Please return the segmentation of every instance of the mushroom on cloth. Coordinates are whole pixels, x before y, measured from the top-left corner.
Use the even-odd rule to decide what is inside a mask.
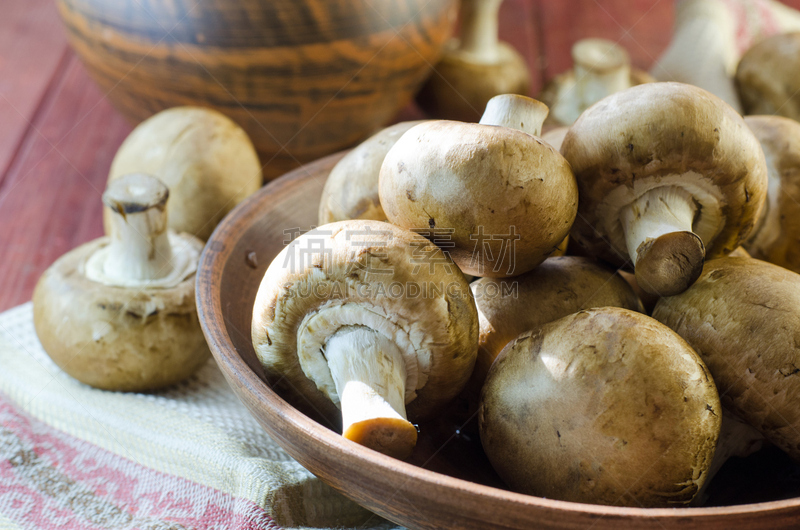
[[[723,402],[732,412],[762,433],[764,437],[796,460],[800,461],[800,369],[800,275],[778,266],[757,259],[727,257],[706,262],[702,275],[692,287],[680,295],[661,299],[655,307],[654,317],[680,334],[701,356],[707,365],[719,389]]]
[[[769,180],[766,205],[759,221],[749,239],[744,245],[755,258],[770,262],[800,273],[800,122],[778,116],[747,116],[745,121],[760,142],[766,158]]]
[[[252,338],[255,351],[271,383],[285,394],[307,402],[328,418],[341,415],[344,437],[393,457],[407,458],[416,443],[417,431],[411,422],[429,417],[460,392],[474,367],[477,345],[477,314],[468,283],[461,272],[441,250],[421,236],[386,223],[369,220],[350,220],[324,225],[297,238],[278,255],[266,271],[255,300],[252,324]]]
[[[500,94],[514,94],[527,95],[530,89],[531,75],[523,57],[511,46],[498,40],[498,14],[502,0],[461,0],[461,26],[460,39],[452,39],[446,45],[441,59],[434,67],[431,75],[416,97],[418,105],[433,118],[472,122],[477,121],[490,99]]]
[[[706,479],[720,432],[721,409],[717,390],[701,359],[681,337],[650,317],[626,309],[607,307],[578,312],[522,335],[507,345],[492,367],[483,390],[479,412],[479,425],[482,444],[494,468],[512,489],[522,493],[575,502],[642,507],[671,507],[689,504]]]
[[[332,222],[354,219],[369,219],[385,221],[386,217],[380,204],[378,188],[380,169],[387,152],[408,129],[424,121],[409,121],[395,124],[380,131],[360,144],[344,156],[332,169],[324,186],[319,206],[318,221],[320,225]]]
[[[464,273],[476,276],[507,277],[521,274],[533,268],[554,252],[567,235],[574,220],[578,202],[577,187],[569,164],[556,150],[538,138],[548,108],[543,104],[525,96],[505,95],[491,99],[479,124],[444,121],[430,121],[414,127],[401,137],[387,155],[381,169],[379,189],[381,203],[389,221],[404,228],[419,231],[444,248]]]
[[[40,278],[33,295],[34,326],[44,350],[67,373],[82,382],[101,389],[124,391],[142,391],[158,389],[182,381],[206,362],[210,355],[198,321],[194,294],[195,272],[203,244],[197,237],[167,231],[166,205],[169,193],[163,183],[150,175],[132,174],[113,180],[103,195],[103,202],[113,213],[114,229],[111,236],[98,239],[74,249],[57,260]]]
[[[171,199],[169,205],[169,228],[177,232],[188,232],[206,241],[216,226],[233,207],[260,188],[263,177],[258,155],[250,139],[243,129],[226,116],[212,109],[188,106],[171,108],[158,113],[139,124],[124,141],[114,157],[109,174],[109,182],[131,173],[145,173],[155,176],[170,189]],[[115,224],[107,212],[104,218],[106,233],[110,234]]]
[[[572,46],[573,69],[557,76],[549,82],[539,97],[551,109],[547,121],[555,124],[569,126],[589,107],[610,94],[641,84],[656,81],[647,72],[631,68],[629,55],[625,49],[613,41],[592,38],[578,41]]]
[[[572,167],[578,183],[580,199],[578,217],[570,235],[591,255],[624,267],[632,262],[638,284],[646,291],[661,296],[677,294],[689,287],[700,274],[704,260],[726,255],[746,240],[753,228],[766,198],[767,178],[766,162],[760,145],[739,114],[717,97],[699,88],[678,83],[648,83],[608,96],[583,113],[566,135],[561,151]]]

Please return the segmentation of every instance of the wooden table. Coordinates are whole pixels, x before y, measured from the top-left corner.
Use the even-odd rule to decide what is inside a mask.
[[[100,198],[114,153],[131,128],[88,77],[82,65],[69,48],[52,0],[4,0],[0,28],[0,311],[29,300],[38,277],[58,256],[82,243],[102,235]],[[538,93],[544,81],[571,66],[570,45],[581,37],[604,37],[618,41],[630,51],[634,66],[648,68],[668,44],[673,18],[673,0],[506,0],[501,10],[501,35],[527,57],[535,76],[532,94]],[[401,117],[419,115],[411,106],[401,113]],[[800,0],[786,2],[800,6]]]

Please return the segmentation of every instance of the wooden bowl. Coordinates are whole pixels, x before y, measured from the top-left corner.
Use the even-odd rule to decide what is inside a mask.
[[[201,0],[161,0],[149,3],[138,0],[56,0],[72,46],[117,109],[136,123],[163,109],[179,105],[211,106],[230,116],[248,132],[261,155],[267,178],[275,177],[296,166],[356,143],[384,125],[408,102],[439,57],[441,47],[452,31],[458,0]]]
[[[396,460],[343,439],[339,434],[295,408],[268,387],[249,338],[252,307],[259,283],[270,261],[298,231],[316,224],[318,199],[329,170],[342,155],[337,154],[303,167],[267,185],[228,215],[216,229],[203,254],[198,275],[197,300],[201,323],[213,354],[233,390],[267,432],[303,466],[348,497],[384,517],[411,528],[466,528],[480,530],[488,528],[587,528],[615,530],[622,528],[650,528],[655,529],[696,527],[723,529],[796,528],[800,519],[800,498],[712,508],[642,509],[576,504],[507,492],[488,465],[477,441],[443,422],[422,424],[418,446],[409,463]],[[770,477],[754,480],[763,466],[792,467],[778,458],[778,464],[757,463],[752,469],[739,470],[734,482],[747,485],[754,490],[748,499],[776,498],[787,489],[759,494],[774,481]]]

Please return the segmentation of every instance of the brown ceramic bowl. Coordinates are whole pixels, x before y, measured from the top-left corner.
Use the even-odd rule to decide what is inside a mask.
[[[407,103],[429,73],[455,23],[457,0],[162,0],[147,2],[136,0],[56,0],[72,46],[113,105],[135,124],[165,108],[181,105],[211,106],[231,117],[246,130],[261,155],[266,179],[273,178],[292,168],[352,145],[389,121]]]
[[[409,463],[395,460],[349,441],[285,401],[267,386],[250,341],[250,324],[253,301],[264,271],[296,228],[307,229],[316,222],[318,200],[328,172],[342,154],[330,156],[296,170],[271,183],[236,208],[215,230],[203,254],[198,275],[197,298],[201,322],[213,355],[232,388],[266,431],[292,456],[313,473],[356,502],[386,518],[411,528],[465,528],[483,530],[490,528],[593,528],[597,530],[618,530],[622,528],[650,528],[654,529],[699,527],[716,529],[797,528],[800,523],[800,498],[786,500],[705,508],[653,509],[621,508],[570,503],[507,492],[489,467],[477,441],[457,432],[445,423],[422,425],[418,447]],[[788,493],[784,486],[777,495],[770,484],[785,479],[757,476],[763,466],[787,467],[778,456],[777,464],[757,460],[754,469],[726,470],[737,476],[728,481],[743,485],[749,499],[777,498]],[[728,498],[739,503],[735,495]]]

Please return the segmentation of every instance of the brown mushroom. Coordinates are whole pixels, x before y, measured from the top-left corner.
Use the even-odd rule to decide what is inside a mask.
[[[178,232],[190,233],[204,240],[208,238],[218,223],[234,206],[259,189],[263,179],[259,158],[251,141],[244,130],[226,116],[212,109],[196,107],[175,107],[158,113],[138,125],[125,140],[114,157],[109,174],[109,182],[131,173],[143,173],[155,176],[170,189],[171,199],[169,203],[169,228]],[[107,211],[104,217],[105,232],[110,235],[115,225]]]
[[[58,259],[40,278],[33,295],[34,325],[44,350],[65,372],[82,382],[101,389],[124,391],[141,391],[158,389],[182,381],[205,363],[210,355],[199,324],[194,298],[195,271],[204,243],[189,234],[176,234],[166,229],[167,187],[149,175],[133,174],[112,181],[103,196],[103,203],[114,212],[112,219],[116,225],[111,237],[104,237],[80,246]]]
[[[763,153],[755,137],[738,114],[719,98],[697,87],[676,83],[648,83],[611,95],[584,112],[567,133],[561,151],[571,165],[579,185],[579,216],[570,234],[589,254],[620,266],[633,265],[638,284],[648,292],[662,296],[680,293],[691,285],[701,272],[704,258],[712,259],[729,253],[749,236],[766,198],[767,172]]]
[[[341,416],[344,437],[391,456],[407,458],[416,443],[416,428],[409,422],[429,417],[461,391],[474,366],[477,344],[477,313],[467,281],[445,254],[423,237],[386,223],[366,219],[326,224],[297,238],[276,257],[264,276],[256,297],[252,323],[252,340],[257,355],[274,387],[297,402],[306,401],[327,417]]]
[[[702,357],[714,378],[725,406],[763,434],[765,438],[786,452],[795,460],[800,460],[800,410],[797,406],[800,392],[800,275],[775,265],[755,259],[727,257],[706,262],[702,275],[692,287],[680,295],[660,299],[652,315],[682,336]]]
[[[800,33],[787,33],[772,36],[751,47],[741,58],[736,73],[736,86],[746,114],[777,115],[800,121],[800,55]]]
[[[366,140],[343,157],[332,169],[326,181],[320,202],[318,220],[320,225],[332,222],[354,219],[368,219],[385,221],[386,217],[380,204],[378,188],[380,169],[387,152],[407,130],[424,121],[409,121],[395,124],[382,130]]]
[[[541,94],[540,99],[550,108],[549,123],[568,126],[575,122],[582,112],[601,99],[616,92],[641,84],[656,81],[648,73],[630,67],[630,58],[626,50],[615,42],[603,39],[584,39],[575,43],[572,48],[573,69],[557,76],[547,84]]]
[[[508,44],[498,41],[498,13],[502,0],[461,0],[461,30],[460,39],[453,39],[446,44],[442,58],[435,66],[432,74],[417,96],[418,105],[432,117],[469,122],[477,121],[490,99],[500,94],[513,94],[528,95],[531,75],[522,56]]]
[[[479,124],[444,121],[431,121],[414,127],[401,137],[385,158],[380,177],[380,200],[389,221],[406,229],[419,230],[445,249],[464,273],[476,276],[506,277],[520,274],[535,267],[554,251],[567,235],[574,219],[577,206],[577,188],[569,164],[558,152],[538,138],[547,108],[538,101],[522,96],[504,95],[491,99]]]
[[[756,227],[745,245],[755,258],[762,259],[800,273],[800,123],[790,119],[777,116],[749,116],[744,120],[758,139],[765,154],[768,169],[769,181],[766,206]]]
[[[508,279],[482,278],[472,283],[471,287],[478,311],[480,333],[477,361],[471,380],[476,394],[481,389],[492,363],[503,348],[512,340],[525,331],[534,330],[545,324],[584,309],[608,306],[620,307],[642,312],[642,303],[627,283],[611,269],[587,258],[571,256],[549,258],[536,268],[522,275]]]
[[[520,336],[506,347],[492,366],[482,393],[479,422],[482,445],[496,471],[514,491],[545,497],[576,502],[643,507],[681,506],[690,502],[706,479],[720,432],[721,409],[717,390],[700,357],[676,333],[647,316],[626,309],[607,307],[578,312]]]

